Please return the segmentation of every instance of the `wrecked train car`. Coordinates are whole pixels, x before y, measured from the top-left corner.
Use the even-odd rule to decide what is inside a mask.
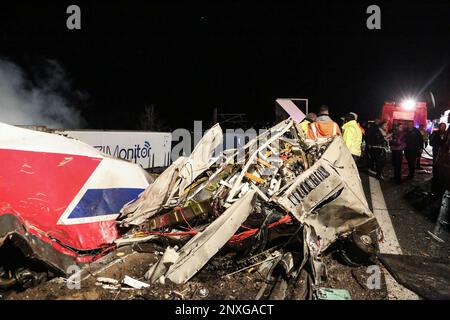
[[[177,243],[177,247],[168,247],[158,263],[152,266],[145,276],[149,281],[163,283],[167,280],[179,284],[187,282],[221,250],[230,245],[240,245],[246,255],[258,254],[274,248],[272,242],[275,238],[282,239],[282,246],[277,245],[276,258],[268,258],[271,262],[267,270],[268,281],[274,276],[274,270],[284,267],[285,277],[280,277],[280,271],[276,272],[280,281],[292,277],[296,278],[306,270],[312,282],[318,283],[327,274],[319,256],[335,241],[357,233],[364,236],[364,241],[376,245],[378,224],[366,201],[355,162],[340,136],[317,143],[306,144],[297,122],[290,119],[278,124],[247,143],[244,148],[237,150],[227,150],[217,157],[213,157],[213,149],[221,143],[221,131],[218,125],[214,126],[199,143],[190,157],[180,158],[156,179],[139,198],[124,207],[118,219],[122,228],[126,228],[128,234],[116,241],[122,244],[168,237]],[[260,298],[274,297],[269,287],[268,293],[261,292]],[[284,227],[284,232],[275,232],[280,227]],[[279,298],[285,295],[276,294]]]
[[[122,206],[135,198],[149,186],[149,178],[144,170],[131,163],[105,156],[95,149],[81,142],[53,134],[25,129],[0,123],[0,251],[6,246],[18,248],[22,255],[29,260],[39,261],[59,273],[64,274],[70,265],[86,263],[93,260],[104,252],[113,249],[113,241],[119,237],[115,220]],[[2,256],[0,260],[0,267],[3,271],[15,267],[11,257]]]

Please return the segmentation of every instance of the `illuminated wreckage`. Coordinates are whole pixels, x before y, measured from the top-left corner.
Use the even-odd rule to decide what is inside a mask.
[[[367,203],[355,162],[342,139],[338,136],[320,142],[306,143],[299,122],[290,118],[279,123],[251,140],[242,148],[222,151],[217,157],[215,151],[223,143],[222,128],[217,124],[205,133],[189,157],[181,157],[176,160],[152,182],[138,166],[107,157],[80,142],[45,133],[40,133],[3,125],[2,131],[13,131],[8,137],[0,136],[2,159],[8,164],[1,176],[0,246],[10,242],[21,248],[26,256],[43,262],[64,275],[69,265],[75,263],[82,265],[103,257],[110,250],[139,242],[165,241],[166,247],[164,254],[145,274],[145,279],[150,283],[171,281],[176,284],[186,283],[203,268],[217,268],[216,259],[226,253],[230,263],[220,262],[222,268],[233,270],[233,263],[247,259],[264,270],[268,280],[256,298],[288,298],[285,288],[293,286],[302,279],[311,285],[319,283],[326,275],[326,268],[320,258],[328,248],[343,241],[351,244],[346,257],[350,262],[351,251],[357,251],[355,257],[369,256],[376,252],[379,233],[379,226]],[[70,195],[57,194],[67,190],[72,189]],[[298,298],[311,297],[306,289],[305,294]]]

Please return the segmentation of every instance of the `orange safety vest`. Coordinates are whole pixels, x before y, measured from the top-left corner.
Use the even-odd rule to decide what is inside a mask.
[[[308,138],[311,139],[315,140],[319,138],[329,138],[333,136],[340,135],[341,135],[341,132],[338,125],[333,121],[318,121],[310,124]]]

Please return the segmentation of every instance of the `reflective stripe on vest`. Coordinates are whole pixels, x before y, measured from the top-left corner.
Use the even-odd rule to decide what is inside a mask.
[[[312,123],[310,126],[312,130],[313,134],[313,138],[316,139],[317,139],[317,134],[316,123]]]

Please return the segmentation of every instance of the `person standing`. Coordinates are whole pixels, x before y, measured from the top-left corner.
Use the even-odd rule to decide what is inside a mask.
[[[305,118],[300,124],[300,126],[304,134],[304,137],[307,137],[308,135],[310,124],[317,120],[317,115],[314,113],[311,112],[307,114]]]
[[[338,125],[329,117],[329,109],[327,105],[322,105],[319,110],[319,115],[315,121],[309,125],[310,129],[307,137],[315,141],[327,139],[337,135],[342,135]]]
[[[444,193],[445,189],[443,182],[442,176],[437,176],[441,174],[440,170],[438,171],[439,167],[443,166],[443,168],[448,161],[447,153],[450,149],[450,125],[446,132],[447,125],[444,123],[440,123],[438,129],[431,134],[430,139],[430,145],[432,146],[433,158],[433,173],[431,189],[434,194],[441,195]]]
[[[377,127],[372,133],[371,142],[372,144],[370,148],[371,156],[374,161],[375,167],[375,173],[369,168],[369,173],[376,174],[376,178],[380,180],[384,180],[383,171],[385,166],[386,160],[386,150],[388,146],[387,136],[388,138],[387,129],[387,122],[381,122]]]
[[[355,117],[355,121],[356,121],[361,131],[363,136],[364,136],[365,132],[365,130],[363,126],[361,126],[361,125],[358,121],[358,114],[357,114],[353,112],[348,113],[351,114]]]
[[[429,141],[429,137],[428,133],[425,128],[423,124],[419,125],[419,131],[421,134],[423,138],[424,142],[424,147],[425,149],[428,145]]]
[[[343,134],[343,139],[346,145],[356,161],[361,155],[362,135],[362,131],[359,125],[356,121],[354,114],[350,113],[344,117],[345,121],[344,125],[342,126]]]
[[[404,151],[406,160],[407,160],[409,172],[408,179],[412,179],[414,177],[417,160],[418,151],[423,148],[423,138],[418,129],[414,127],[413,121],[408,122],[407,130],[405,134],[405,149]]]
[[[372,147],[375,143],[375,137],[377,134],[379,130],[379,126],[381,122],[379,118],[374,121],[368,122],[365,137],[365,144],[366,148],[365,150],[367,158],[368,168],[368,170],[374,172],[374,170],[376,170],[375,162],[375,158],[373,157],[374,153],[372,150]]]
[[[422,169],[421,165],[421,161],[423,150],[427,147],[428,143],[428,134],[423,124],[422,124],[420,125],[419,126],[419,131],[422,136],[423,140],[423,144],[422,148],[419,149],[417,156],[416,165],[416,169]]]
[[[402,125],[399,123],[394,123],[392,131],[392,135],[389,142],[392,153],[392,162],[394,170],[394,175],[393,179],[397,184],[401,184],[401,168],[403,156],[403,152],[405,148],[405,141],[403,129]]]
[[[433,172],[434,170],[434,166],[436,162],[440,148],[444,145],[446,138],[446,124],[444,123],[440,123],[437,130],[432,133],[430,137],[429,142],[432,148],[433,156]]]

